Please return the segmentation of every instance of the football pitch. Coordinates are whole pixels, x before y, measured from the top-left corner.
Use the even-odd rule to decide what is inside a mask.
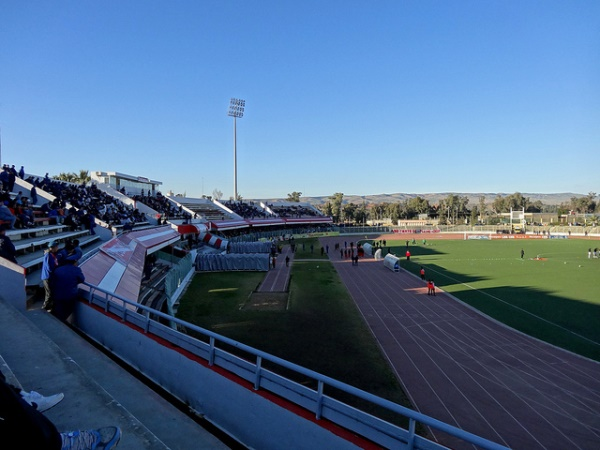
[[[388,240],[386,244],[395,255],[401,257],[401,267],[417,275],[422,265],[425,269],[426,279],[433,279],[438,287],[486,314],[522,332],[587,357],[600,361],[600,259],[588,258],[588,248],[600,247],[600,241],[571,239],[442,240],[429,239],[424,243],[422,239],[409,244],[411,259],[406,261],[406,239],[396,241]],[[525,253],[521,259],[521,249]]]

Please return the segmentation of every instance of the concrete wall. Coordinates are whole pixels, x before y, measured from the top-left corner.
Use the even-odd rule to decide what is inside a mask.
[[[19,310],[26,310],[26,282],[25,269],[19,265],[0,257],[0,298],[8,302]]]
[[[240,382],[235,376],[224,376],[223,372],[187,354],[163,343],[140,330],[124,326],[122,322],[83,303],[77,305],[75,325],[92,338],[189,406],[193,410],[242,443],[250,448],[269,449],[291,448],[298,449],[332,448],[339,449],[356,449],[360,447],[341,437],[314,420],[310,420],[298,413],[286,408],[254,389],[249,383]],[[165,333],[177,333],[165,327]]]

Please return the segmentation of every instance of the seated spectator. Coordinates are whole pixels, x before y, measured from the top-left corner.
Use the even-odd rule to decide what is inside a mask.
[[[55,207],[51,207],[51,208],[52,209],[48,209],[47,215],[49,218],[53,218],[55,219],[57,224],[61,224],[63,223],[65,218],[64,219],[63,211],[62,209],[58,209]],[[44,207],[49,208],[47,205],[49,204],[45,204],[43,205],[42,206],[42,211],[44,211]]]
[[[76,231],[79,227],[80,225],[77,217],[75,213],[71,212],[69,212],[69,213],[64,220],[63,224],[69,227],[70,231]]]
[[[43,414],[30,403],[21,389],[8,383],[3,373],[0,372],[0,427],[0,435],[5,437],[13,435],[18,437],[18,444],[15,448],[23,448],[57,450],[87,450],[100,449],[109,450],[116,447],[121,437],[121,430],[117,427],[106,427],[93,430],[63,432],[59,432],[54,424]],[[39,400],[44,397],[34,397]]]
[[[28,228],[35,228],[34,216],[34,212],[29,205],[26,197],[23,197],[20,205],[15,205],[15,215],[17,218],[16,226],[23,229]]]
[[[9,226],[3,223],[0,227],[0,257],[4,258],[18,265],[16,258],[16,250],[14,245],[9,237],[5,233]]]
[[[6,204],[2,203],[1,205],[0,203],[0,220],[4,221],[8,221],[10,229],[15,229],[15,224],[17,220],[17,218]]]

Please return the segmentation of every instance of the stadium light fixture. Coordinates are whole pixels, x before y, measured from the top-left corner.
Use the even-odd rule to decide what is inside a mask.
[[[234,190],[233,197],[236,202],[238,200],[237,179],[237,143],[236,120],[238,118],[242,118],[244,113],[245,105],[245,100],[233,98],[231,98],[230,103],[228,115],[229,116],[234,118]]]

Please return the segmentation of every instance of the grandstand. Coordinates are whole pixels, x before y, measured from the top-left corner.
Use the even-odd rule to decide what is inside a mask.
[[[203,221],[221,221],[234,219],[238,219],[241,217],[212,201],[207,199],[202,199],[182,197],[166,197],[175,204],[180,212],[185,211],[194,219],[199,219]]]
[[[253,236],[277,236],[307,229],[328,230],[333,221],[310,205],[290,202],[239,202],[231,204],[203,199],[163,196],[155,188],[161,183],[153,181],[151,190],[96,182],[86,185],[59,182],[48,177],[30,176],[16,181],[17,189],[28,196],[35,185],[41,202],[35,226],[9,231],[18,248],[17,265],[0,260],[0,272],[3,282],[2,301],[24,314],[34,313],[43,247],[51,240],[79,239],[84,255],[80,264],[87,278],[80,290],[81,298],[71,325],[81,333],[136,370],[145,380],[191,410],[194,416],[205,418],[217,429],[228,433],[223,439],[233,448],[416,448],[443,449],[442,445],[415,434],[416,422],[436,428],[481,448],[504,448],[496,444],[343,384],[176,319],[172,314],[180,294],[193,270],[195,255],[202,253],[220,254],[228,251],[220,244],[252,230]],[[324,394],[325,385],[408,416],[412,426],[407,430],[372,417]],[[96,227],[89,227],[83,222],[65,226],[63,217],[52,219],[43,205],[53,205],[78,217],[93,213]],[[286,371],[311,377],[318,389],[310,388],[262,367],[262,360],[280,366]],[[48,314],[37,319],[44,329],[60,333]],[[250,356],[241,358],[225,350],[233,347],[244,350]],[[55,339],[67,346],[64,336]],[[138,428],[132,426],[130,433],[140,433]],[[201,333],[202,339],[191,337]]]

